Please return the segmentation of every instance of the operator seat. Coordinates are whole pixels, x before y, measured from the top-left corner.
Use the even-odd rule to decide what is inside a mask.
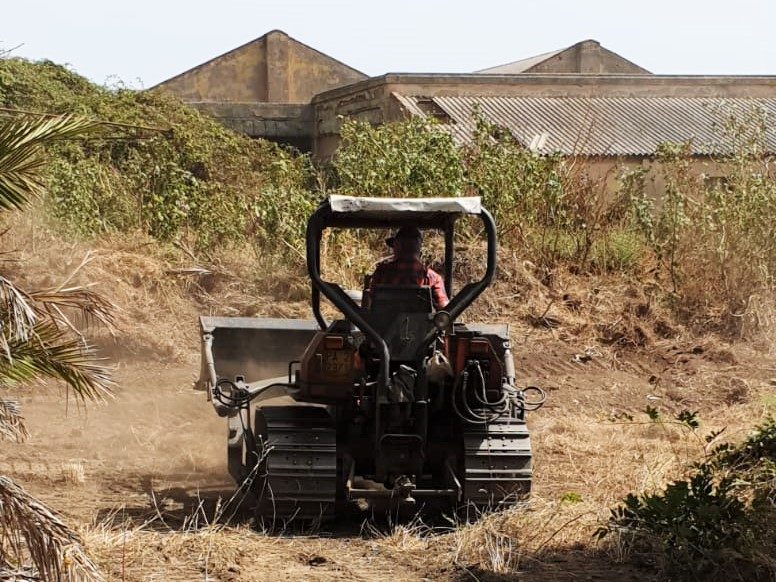
[[[431,316],[435,312],[430,286],[410,286],[378,285],[371,290],[368,310],[365,315],[368,322],[387,343],[392,361],[399,362],[410,362],[416,355],[418,346],[433,325]]]

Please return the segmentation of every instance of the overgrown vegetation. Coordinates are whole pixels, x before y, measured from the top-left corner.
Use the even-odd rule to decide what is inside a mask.
[[[304,223],[297,219],[310,211],[315,194],[307,188],[312,174],[308,158],[294,154],[268,142],[252,140],[229,131],[215,121],[163,94],[97,86],[63,67],[49,62],[32,63],[19,59],[0,59],[0,106],[49,113],[76,113],[112,123],[112,134],[53,147],[54,162],[49,173],[49,200],[53,215],[74,232],[88,236],[139,229],[162,241],[175,241],[201,251],[249,240],[268,252],[282,252],[299,241]]]
[[[553,272],[565,269],[577,274],[606,273],[649,277],[649,299],[667,305],[683,321],[698,328],[740,334],[763,327],[762,301],[772,294],[776,269],[776,241],[771,224],[776,213],[776,184],[770,168],[771,158],[764,145],[764,118],[755,111],[743,119],[734,117],[720,133],[721,152],[705,164],[717,176],[710,180],[691,153],[690,143],[662,145],[651,167],[623,168],[615,192],[607,183],[609,176],[592,177],[578,159],[539,155],[521,146],[507,132],[479,118],[471,144],[456,146],[444,128],[432,122],[416,120],[375,128],[363,122],[348,121],[343,124],[343,143],[333,162],[338,187],[350,193],[397,196],[479,194],[498,221],[501,244],[534,263],[542,280],[551,283]]]
[[[751,302],[773,290],[776,270],[776,239],[773,235],[773,219],[776,214],[776,183],[770,167],[771,157],[764,152],[764,119],[752,115],[744,126],[735,120],[721,137],[733,144],[729,154],[717,156],[713,163],[723,175],[712,179],[693,171],[693,161],[688,144],[664,144],[657,153],[656,178],[664,183],[659,199],[654,200],[647,194],[645,170],[639,169],[625,177],[625,191],[633,204],[635,223],[661,270],[669,292],[666,297],[684,319],[703,328],[720,327],[739,332],[759,324],[756,311],[751,308]]]
[[[641,557],[648,556],[668,577],[690,580],[770,580],[776,573],[776,530],[776,422],[771,417],[762,424],[743,442],[737,445],[726,444],[715,447],[705,460],[695,465],[687,478],[672,482],[661,491],[639,495],[628,495],[623,504],[613,510],[608,526],[599,530],[599,536],[604,537],[615,531],[628,550]],[[708,441],[718,435],[711,434]]]
[[[208,258],[214,250],[233,246],[253,248],[265,269],[284,263],[301,267],[304,221],[318,200],[330,192],[380,196],[435,196],[480,195],[498,221],[502,246],[532,262],[538,278],[550,287],[558,271],[585,274],[615,273],[649,280],[648,301],[668,307],[684,322],[705,329],[741,334],[763,327],[763,311],[773,290],[776,265],[776,237],[772,236],[772,217],[776,215],[776,187],[764,141],[764,118],[754,114],[720,129],[720,142],[729,146],[710,164],[719,178],[711,180],[699,171],[688,144],[664,144],[651,167],[622,168],[619,190],[612,192],[610,176],[592,177],[580,160],[536,154],[516,143],[509,133],[479,118],[471,144],[460,146],[440,124],[418,119],[377,127],[353,119],[342,124],[342,145],[328,168],[314,168],[308,157],[266,142],[239,136],[170,97],[157,93],[98,87],[65,68],[49,62],[33,63],[18,59],[0,60],[0,106],[50,112],[76,112],[114,123],[111,134],[56,146],[49,178],[49,206],[60,225],[83,236],[139,230]],[[367,248],[375,239],[331,239],[344,277],[357,282],[378,255]]]

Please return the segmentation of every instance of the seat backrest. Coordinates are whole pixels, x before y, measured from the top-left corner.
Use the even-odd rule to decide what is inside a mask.
[[[371,300],[367,317],[368,321],[388,345],[392,360],[399,361],[407,361],[413,358],[416,352],[418,343],[424,338],[432,323],[430,316],[434,311],[431,290],[428,286],[386,286],[374,286],[371,291]]]

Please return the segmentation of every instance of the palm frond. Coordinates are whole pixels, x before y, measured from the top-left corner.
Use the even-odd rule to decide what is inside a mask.
[[[115,330],[116,325],[115,312],[117,308],[115,304],[102,295],[84,286],[75,286],[67,288],[51,288],[29,293],[29,297],[34,300],[34,305],[37,310],[43,311],[48,318],[58,324],[76,330],[64,311],[74,311],[83,316],[87,325],[98,324],[104,325],[110,331]]]
[[[7,477],[0,476],[0,573],[13,569],[31,577],[36,573],[43,580],[64,580],[103,581],[102,575],[83,549],[81,541],[76,532],[66,526],[58,516]],[[34,571],[29,568],[28,560],[34,567]]]
[[[28,336],[30,331],[37,321],[36,315],[29,294],[20,289],[7,279],[0,275],[0,323],[9,330],[10,334],[16,337],[24,338]]]
[[[29,381],[36,378],[45,377],[64,381],[79,398],[98,400],[110,395],[112,385],[109,370],[98,363],[93,349],[81,338],[72,336],[69,330],[61,329],[51,322],[45,322],[35,326],[31,337],[25,340],[11,338],[8,343],[12,359],[0,357],[0,385]]]
[[[68,115],[47,118],[22,116],[0,123],[0,210],[5,210],[22,207],[28,203],[31,197],[40,195],[44,190],[43,169],[46,163],[44,147],[59,140],[72,139],[101,127],[101,123],[86,118]]]
[[[12,358],[9,342],[16,340],[25,340],[29,337],[32,330],[38,320],[29,295],[15,286],[12,282],[0,275],[0,356],[4,355],[7,360]]]
[[[0,398],[0,440],[14,440],[19,442],[25,439],[28,435],[18,402],[14,400]]]

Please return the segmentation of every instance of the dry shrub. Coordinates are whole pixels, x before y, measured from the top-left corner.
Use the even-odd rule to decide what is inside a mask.
[[[699,330],[712,330],[741,335],[767,331],[767,309],[762,309],[762,298],[772,298],[776,282],[776,239],[773,235],[773,217],[776,213],[776,186],[764,137],[765,117],[757,110],[741,121],[740,115],[730,114],[731,124],[720,137],[724,153],[714,157],[712,162],[723,172],[724,178],[712,180],[696,171],[690,143],[663,144],[658,150],[653,171],[665,185],[656,202],[646,194],[643,168],[624,178],[624,186],[633,202],[636,221],[654,253],[661,278],[666,286],[665,298],[679,317]]]
[[[309,284],[303,275],[304,269],[299,258],[294,262],[257,256],[251,249],[233,247],[212,255],[209,261],[197,257],[184,248],[159,242],[139,232],[107,235],[91,243],[70,238],[49,222],[43,213],[32,212],[6,217],[4,241],[11,251],[5,272],[22,282],[41,281],[43,285],[57,286],[87,255],[91,259],[77,274],[73,284],[92,283],[117,305],[115,334],[96,328],[87,330],[87,334],[100,348],[101,355],[123,360],[138,358],[160,360],[192,361],[198,344],[197,317],[210,314],[236,316],[309,317]]]
[[[63,481],[67,484],[71,484],[77,486],[84,485],[86,481],[84,464],[81,462],[70,462],[62,464],[61,471]]]

